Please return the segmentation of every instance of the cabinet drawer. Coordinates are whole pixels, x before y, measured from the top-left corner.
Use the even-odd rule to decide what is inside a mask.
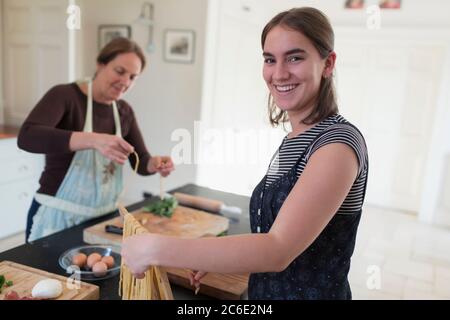
[[[33,198],[38,187],[37,179],[24,180],[24,181],[1,185],[0,186],[0,215],[1,219],[0,228],[0,239],[4,238],[25,230],[27,214]]]
[[[0,185],[6,183],[27,179],[35,176],[39,176],[43,170],[44,164],[44,160],[43,156],[37,156],[33,158],[26,157],[24,158],[8,159],[4,159],[0,161]]]

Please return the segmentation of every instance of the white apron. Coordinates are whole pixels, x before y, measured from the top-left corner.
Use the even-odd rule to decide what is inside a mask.
[[[90,149],[76,152],[69,168],[63,181],[54,197],[37,193],[35,199],[41,205],[33,219],[30,235],[28,241],[33,241],[81,223],[87,220],[104,215],[116,209],[116,202],[123,187],[122,166],[115,163],[105,157],[96,150]],[[93,132],[93,114],[92,81],[89,79],[88,86],[87,109],[84,132]],[[116,102],[112,104],[117,137],[122,137],[119,115]]]

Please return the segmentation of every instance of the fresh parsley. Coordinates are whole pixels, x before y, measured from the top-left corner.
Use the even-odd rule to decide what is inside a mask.
[[[0,294],[2,291],[3,286],[8,287],[12,286],[13,284],[13,282],[11,281],[6,281],[6,277],[5,279],[4,275],[0,275]]]
[[[172,217],[174,210],[178,205],[178,201],[174,198],[165,198],[165,199],[154,202],[143,208],[144,212],[149,212],[158,216],[160,216],[170,218]]]

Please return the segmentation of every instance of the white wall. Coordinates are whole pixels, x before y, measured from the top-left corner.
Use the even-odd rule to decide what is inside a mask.
[[[143,135],[149,150],[153,154],[169,154],[176,142],[171,142],[171,133],[178,128],[186,128],[192,132],[194,126],[194,122],[200,118],[204,40],[207,4],[207,0],[191,0],[187,1],[173,0],[153,0],[155,25],[154,30],[155,53],[147,54],[148,64],[144,72],[137,81],[135,86],[124,98],[132,105],[135,112]],[[132,23],[138,18],[143,1],[132,0],[128,1],[116,0],[83,0],[78,2],[82,10],[82,29],[77,41],[81,41],[79,62],[84,66],[78,71],[80,77],[92,75],[95,69],[95,59],[98,52],[97,47],[97,29],[99,24],[125,24],[132,25],[132,36],[144,49],[148,36],[148,28]],[[162,53],[163,37],[165,29],[187,29],[195,31],[195,62],[191,64],[179,64],[164,62]],[[130,200],[140,199],[143,190],[159,193],[159,177],[136,177],[127,167],[125,176],[126,192],[125,197]],[[196,169],[194,165],[179,165],[177,169],[165,182],[165,188],[168,189],[195,181]]]
[[[2,44],[3,38],[3,2],[4,1],[0,0],[0,125],[5,123],[4,122],[4,113],[3,104],[4,106],[3,97],[3,48]]]
[[[450,153],[446,158],[445,164],[446,163],[444,182],[445,180],[444,187],[442,190],[441,203],[443,208],[450,211]]]

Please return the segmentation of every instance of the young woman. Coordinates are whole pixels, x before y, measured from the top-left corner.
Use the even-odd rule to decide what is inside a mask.
[[[270,120],[275,125],[289,121],[292,130],[284,139],[270,166],[266,175],[256,187],[250,200],[250,215],[252,234],[237,235],[215,238],[186,240],[152,234],[131,237],[124,242],[122,252],[125,262],[139,278],[150,265],[157,265],[204,270],[193,275],[196,287],[205,272],[238,273],[251,273],[248,293],[250,299],[351,299],[351,291],[347,277],[364,199],[368,168],[368,157],[364,139],[359,131],[339,114],[334,92],[333,75],[336,59],[333,30],[326,16],[315,8],[297,8],[278,14],[265,27],[262,34],[262,42],[264,62],[263,75],[271,94],[269,102]]]
[[[20,148],[33,153],[42,153],[46,155],[46,164],[40,180],[40,186],[28,214],[26,233],[26,241],[32,241],[80,223],[88,219],[103,215],[116,209],[116,202],[122,189],[122,165],[129,159],[133,168],[136,160],[134,156],[129,157],[131,153],[136,152],[140,160],[138,174],[149,175],[158,172],[165,177],[174,169],[171,157],[150,156],[145,146],[131,106],[120,98],[132,85],[145,66],[145,57],[139,46],[134,42],[124,38],[116,38],[103,48],[97,58],[97,69],[93,80],[56,86],[48,91],[32,111],[22,126],[17,140]]]

